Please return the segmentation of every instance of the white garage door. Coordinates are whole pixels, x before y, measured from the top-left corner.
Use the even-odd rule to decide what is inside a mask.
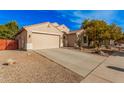
[[[32,33],[32,41],[33,49],[44,49],[55,48],[59,48],[59,36],[55,35],[43,34]]]

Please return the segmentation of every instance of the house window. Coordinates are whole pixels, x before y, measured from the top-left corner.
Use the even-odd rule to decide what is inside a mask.
[[[83,38],[84,43],[87,43],[87,37],[85,35]]]

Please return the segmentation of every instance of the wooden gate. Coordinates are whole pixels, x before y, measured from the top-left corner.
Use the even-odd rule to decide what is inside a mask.
[[[18,48],[18,42],[16,40],[12,40],[0,39],[0,50],[14,50]]]

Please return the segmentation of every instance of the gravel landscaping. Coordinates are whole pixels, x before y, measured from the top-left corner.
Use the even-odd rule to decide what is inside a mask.
[[[69,82],[69,83],[73,82],[77,83],[81,81],[83,78],[82,76],[78,75],[79,74],[73,72],[68,69],[64,68],[63,66],[59,65],[54,62],[53,62],[48,59],[43,57],[44,56],[39,55],[34,52],[30,51],[30,52],[23,51],[11,50],[7,51],[9,50],[5,51],[0,51],[0,82],[4,82],[9,83],[9,82],[16,83],[29,83],[34,82],[39,83],[43,82],[44,83],[60,83]],[[9,61],[7,60],[14,60],[15,62],[14,64],[4,65],[3,64],[7,62]]]

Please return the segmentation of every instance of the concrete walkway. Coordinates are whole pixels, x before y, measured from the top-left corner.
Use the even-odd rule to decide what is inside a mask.
[[[83,80],[82,81],[82,82],[91,83],[102,83],[100,82],[106,83],[104,82],[108,83],[113,82],[120,83],[118,82],[123,83],[124,83],[124,50],[123,52],[119,52],[115,53],[106,60],[104,60],[106,61],[102,64],[89,75]]]
[[[85,78],[88,75],[98,66],[107,58],[105,57],[103,57],[91,54],[85,53],[79,51],[67,49],[60,48],[58,49],[50,49],[38,50],[34,51],[37,52],[39,54],[43,55],[48,58],[65,67],[77,73]]]

